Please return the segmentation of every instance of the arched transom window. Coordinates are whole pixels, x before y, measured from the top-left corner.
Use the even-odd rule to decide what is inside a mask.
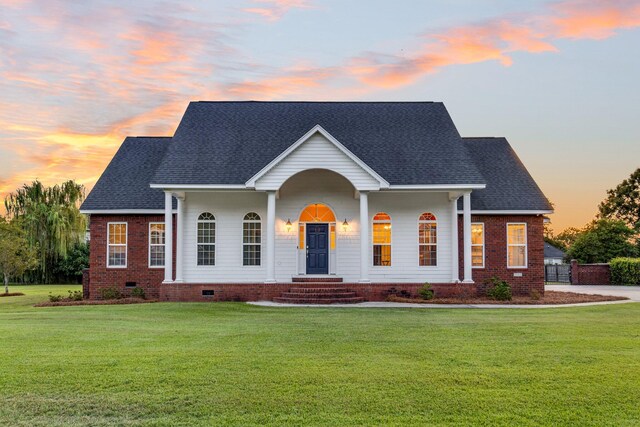
[[[420,215],[418,224],[419,264],[421,266],[437,266],[437,221],[435,215],[429,212],[425,212]]]
[[[336,222],[335,216],[332,210],[327,206],[323,204],[311,204],[306,207],[301,213],[299,219],[300,222]]]
[[[391,217],[387,214],[383,212],[378,212],[373,219],[373,266],[391,266]]]
[[[207,266],[211,266],[215,265],[215,251],[216,229],[216,220],[214,215],[208,212],[204,212],[198,217],[197,224],[197,265]]]
[[[261,218],[256,212],[250,212],[245,215],[243,219],[243,266],[259,266],[261,263]]]

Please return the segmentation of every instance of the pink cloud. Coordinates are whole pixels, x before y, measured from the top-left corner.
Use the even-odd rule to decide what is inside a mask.
[[[292,9],[301,8],[311,8],[312,6],[308,0],[253,0],[257,7],[244,8],[243,10],[246,12],[259,15],[271,21],[276,21]]]

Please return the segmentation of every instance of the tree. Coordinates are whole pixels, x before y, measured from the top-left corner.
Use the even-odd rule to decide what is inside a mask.
[[[15,222],[11,223],[0,217],[0,270],[4,277],[4,283],[5,293],[9,292],[8,288],[9,278],[20,276],[27,270],[37,265],[37,257],[35,248],[31,248],[23,230]]]
[[[611,189],[607,191],[607,197],[599,206],[600,215],[604,218],[615,219],[623,221],[630,227],[634,229],[636,233],[640,233],[640,167],[636,171],[631,174],[629,178],[622,181],[615,189]]]
[[[65,258],[61,259],[54,269],[54,273],[58,281],[61,279],[65,281],[77,281],[82,275],[82,270],[89,266],[89,243],[80,242],[73,247]]]
[[[623,221],[606,219],[593,220],[594,221],[585,228],[583,232],[578,235],[573,244],[569,249],[567,253],[567,258],[571,259],[575,259],[582,263],[605,263],[616,257],[632,257],[637,255],[637,248],[630,242],[630,238],[634,235],[634,231],[626,225]]]
[[[84,187],[71,180],[52,187],[45,187],[37,180],[30,185],[26,184],[15,192],[8,195],[5,199],[5,205],[8,217],[19,222],[24,229],[31,248],[39,248],[39,280],[47,283],[51,281],[53,271],[57,262],[67,256],[68,251],[84,238],[86,227],[86,219],[79,211],[79,206],[84,197]]]
[[[548,224],[545,224],[544,229],[544,238],[545,242],[549,243],[554,246],[561,249],[566,252],[573,244],[576,240],[578,236],[584,232],[584,229],[580,229],[572,227],[566,229],[556,235],[548,226]]]

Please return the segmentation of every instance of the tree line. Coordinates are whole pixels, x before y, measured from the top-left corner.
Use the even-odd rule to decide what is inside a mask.
[[[581,263],[605,263],[616,257],[640,257],[640,167],[616,187],[607,191],[607,197],[599,204],[597,217],[582,228],[570,227],[557,234],[545,226],[545,241],[564,250],[566,254],[565,260],[575,259]]]
[[[81,277],[82,269],[88,267],[89,246],[85,239],[87,224],[86,217],[80,213],[79,208],[85,196],[85,190],[83,186],[71,180],[48,188],[37,180],[30,184],[26,184],[4,198],[6,215],[0,218],[0,273],[2,273],[6,292],[9,280],[27,283],[62,283],[77,282]]]

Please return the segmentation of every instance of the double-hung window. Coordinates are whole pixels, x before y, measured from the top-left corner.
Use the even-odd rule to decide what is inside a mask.
[[[526,223],[507,223],[507,264],[508,268],[527,268],[527,230]]]
[[[437,266],[437,221],[435,215],[429,212],[425,212],[420,215],[418,223],[418,230],[419,266]]]
[[[202,266],[214,266],[215,262],[216,225],[216,220],[214,215],[208,212],[204,212],[198,217],[197,224],[197,265]]]
[[[244,216],[243,223],[243,266],[259,266],[261,263],[261,219],[259,215],[253,211]]]
[[[389,215],[383,212],[380,212],[375,215],[373,219],[373,266],[391,266],[391,219]]]
[[[107,267],[122,268],[127,268],[127,222],[120,222],[118,223],[108,223],[107,238]]]
[[[161,222],[151,222],[149,225],[149,267],[163,267],[165,264],[165,223]]]
[[[484,223],[471,223],[471,239],[472,245],[471,249],[472,261],[472,268],[484,268],[485,258],[485,250]]]

